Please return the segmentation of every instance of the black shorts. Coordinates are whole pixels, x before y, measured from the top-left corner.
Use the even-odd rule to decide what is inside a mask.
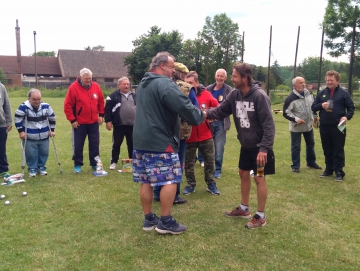
[[[259,152],[259,149],[250,149],[252,150],[241,148],[240,150],[239,165],[239,169],[247,171],[253,170],[255,173],[257,170],[257,156]],[[273,150],[269,150],[267,154],[267,162],[264,169],[264,174],[267,175],[275,174],[275,158]]]

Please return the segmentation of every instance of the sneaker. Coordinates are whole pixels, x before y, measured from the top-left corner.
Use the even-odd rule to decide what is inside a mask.
[[[336,172],[336,176],[334,180],[340,182],[342,181],[345,174],[343,174],[340,172]]]
[[[215,195],[220,195],[220,191],[217,189],[216,184],[217,183],[213,183],[209,184],[206,190],[212,194]]]
[[[189,185],[188,186],[187,185],[185,189],[182,193],[185,195],[189,195],[191,193],[195,192],[195,187]]]
[[[308,168],[320,170],[323,168],[319,166],[319,165],[315,163],[311,165],[307,165]]]
[[[226,216],[233,217],[249,218],[251,218],[251,214],[249,209],[245,210],[245,211],[240,208],[240,206],[239,206],[234,209],[235,210],[230,211],[226,211],[225,214]]]
[[[173,234],[180,234],[186,231],[186,226],[178,224],[174,218],[170,218],[172,219],[167,223],[163,223],[160,219],[155,229],[158,233],[163,234],[168,234],[166,233]]]
[[[40,167],[37,171],[38,174],[43,176],[48,174],[46,170],[45,169],[47,168],[43,167]]]
[[[81,173],[82,169],[81,170],[81,166],[78,165],[74,167],[74,173]]]
[[[215,172],[214,177],[217,178],[221,178],[221,174],[219,172]]]
[[[204,167],[204,162],[201,162],[200,165],[202,167]]]
[[[96,171],[97,170],[97,166],[95,165],[91,166],[92,168],[92,170]]]
[[[321,178],[329,176],[332,176],[334,174],[332,173],[334,172],[330,171],[325,170],[319,177]]]
[[[245,225],[245,228],[252,229],[253,229],[267,225],[266,224],[266,217],[263,218],[263,219],[257,214],[255,214],[252,220]]]
[[[143,223],[143,230],[146,231],[150,231],[154,229],[157,225],[159,221],[159,219],[154,213],[153,219],[151,220],[145,219]]]
[[[0,172],[0,177],[5,178],[7,178],[11,176],[8,172],[2,172],[1,174]]]
[[[36,177],[37,170],[35,169],[29,169],[29,177]]]
[[[112,163],[109,168],[111,170],[112,170],[116,169],[117,165],[117,163]]]
[[[185,199],[179,198],[181,197],[176,197],[174,200],[173,204],[183,204],[187,202],[187,200]]]
[[[292,172],[297,173],[301,172],[299,171],[301,170],[297,168],[293,168],[292,171]]]

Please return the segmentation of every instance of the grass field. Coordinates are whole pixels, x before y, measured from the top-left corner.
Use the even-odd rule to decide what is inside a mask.
[[[105,177],[93,177],[89,166],[87,147],[85,151],[83,173],[74,175],[71,157],[71,128],[63,113],[63,98],[42,98],[54,108],[57,118],[56,136],[55,141],[64,173],[60,175],[52,144],[47,166],[49,175],[29,179],[26,174],[26,183],[7,187],[0,187],[0,194],[4,194],[11,204],[6,206],[0,201],[1,228],[0,249],[0,270],[360,270],[360,214],[359,149],[360,117],[357,113],[347,126],[346,158],[345,177],[343,182],[336,182],[331,178],[318,178],[321,171],[306,169],[304,143],[301,155],[301,171],[298,175],[291,172],[290,139],[287,121],[279,114],[273,115],[276,123],[275,151],[276,161],[276,175],[267,176],[269,192],[266,214],[268,219],[266,227],[254,230],[244,229],[245,219],[224,217],[224,211],[235,208],[239,203],[239,181],[237,166],[240,147],[234,125],[227,135],[222,178],[217,180],[221,196],[213,196],[206,192],[202,169],[196,164],[197,185],[196,193],[186,196],[189,203],[173,207],[173,216],[188,228],[184,234],[177,236],[163,236],[156,233],[142,231],[143,216],[138,193],[139,185],[132,182],[131,173],[120,173],[108,170],[111,145],[111,132],[107,131],[104,124],[100,127],[101,139],[101,156],[109,175]],[[18,134],[15,128],[9,133],[7,151],[11,174],[21,172],[21,152]],[[315,134],[318,165],[325,166],[318,129]],[[10,93],[13,112],[25,99],[14,93]],[[251,193],[251,211],[256,212],[256,192],[254,184]],[[122,145],[121,158],[126,158],[126,144]],[[153,210],[159,215],[159,203],[154,203]],[[24,190],[29,194],[25,197],[20,196]],[[273,108],[282,108],[281,104]]]

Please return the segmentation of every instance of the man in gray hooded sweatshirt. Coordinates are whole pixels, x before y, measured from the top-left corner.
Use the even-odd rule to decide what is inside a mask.
[[[264,174],[260,176],[254,176],[257,189],[258,206],[257,211],[252,220],[245,225],[246,228],[255,228],[266,225],[266,218],[264,213],[268,191],[265,179],[265,175],[275,174],[275,159],[273,149],[275,130],[275,125],[270,106],[270,100],[266,93],[252,80],[252,69],[250,65],[245,63],[235,63],[233,67],[233,71],[231,80],[235,88],[219,106],[205,111],[205,115],[207,119],[216,119],[220,120],[232,114],[237,132],[237,137],[241,144],[239,164],[239,172],[241,183],[241,200],[240,205],[233,210],[225,212],[225,216],[234,217],[251,218],[249,204],[251,183],[250,170],[256,171],[258,166],[264,166]]]

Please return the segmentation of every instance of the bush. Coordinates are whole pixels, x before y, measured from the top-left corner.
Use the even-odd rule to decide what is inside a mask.
[[[276,88],[276,90],[286,91],[290,91],[290,88],[288,86],[281,84],[282,85],[278,85]]]

